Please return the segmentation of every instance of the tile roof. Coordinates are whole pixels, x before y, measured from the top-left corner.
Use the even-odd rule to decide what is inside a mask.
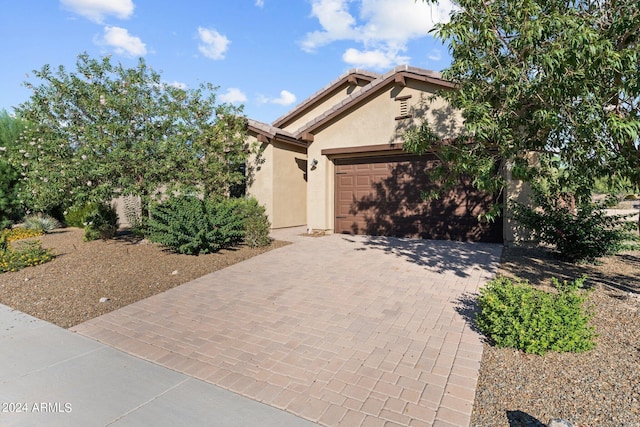
[[[359,69],[350,70],[309,97],[290,111],[277,119],[272,124],[268,124],[254,120],[248,119],[248,125],[250,130],[270,137],[306,146],[307,142],[302,140],[303,135],[307,135],[320,126],[338,115],[350,106],[365,99],[395,80],[397,75],[429,82],[444,87],[451,88],[455,87],[452,83],[443,79],[440,73],[429,70],[407,65],[402,65],[396,67],[384,74],[379,74]],[[294,133],[283,130],[279,127],[316,102],[331,91],[348,80],[351,76],[370,81],[367,85],[363,86],[329,109],[304,125]]]
[[[248,130],[260,135],[264,135],[271,139],[276,139],[283,142],[306,147],[309,144],[287,131],[266,123],[251,119],[247,119],[247,124]]]
[[[297,138],[304,133],[311,132],[321,124],[338,114],[346,108],[354,103],[365,99],[377,90],[382,88],[394,80],[396,75],[401,74],[407,77],[414,78],[440,85],[444,87],[453,87],[453,84],[443,79],[440,73],[420,68],[403,65],[396,67],[383,75],[372,81],[358,91],[351,94],[343,100],[331,108],[301,127],[296,133]]]
[[[278,134],[290,137],[295,139],[295,136],[289,132],[275,126],[266,123],[251,119],[248,119],[248,125],[249,129],[257,133],[261,133],[271,137],[275,137]]]

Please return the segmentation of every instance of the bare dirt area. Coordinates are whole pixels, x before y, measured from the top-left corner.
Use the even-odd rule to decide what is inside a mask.
[[[276,241],[266,248],[241,247],[212,254],[193,256],[177,254],[128,234],[120,234],[115,240],[83,242],[83,230],[76,227],[56,230],[39,238],[45,248],[51,248],[57,256],[53,261],[18,271],[0,274],[0,303],[63,327],[67,328],[213,272],[288,243]],[[100,299],[109,299],[103,303]]]
[[[559,261],[541,249],[505,248],[499,273],[508,276],[517,276],[528,279],[532,284],[543,287],[551,286],[551,277],[569,280],[588,275],[585,285],[593,289],[590,300],[593,315],[592,322],[598,335],[595,349],[585,353],[548,353],[544,356],[528,355],[512,349],[501,349],[485,344],[472,418],[472,426],[541,426],[553,418],[563,418],[580,427],[623,426],[640,426],[640,251],[628,252],[601,259],[599,265],[577,265]]]

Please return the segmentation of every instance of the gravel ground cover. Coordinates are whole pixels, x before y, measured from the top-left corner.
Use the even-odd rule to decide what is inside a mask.
[[[288,244],[276,241],[266,248],[241,247],[212,254],[192,256],[173,253],[132,235],[119,235],[115,240],[83,242],[84,230],[76,228],[64,228],[40,237],[43,247],[53,249],[56,258],[48,263],[14,272],[0,274],[0,303],[63,327],[67,328],[208,274],[264,252]],[[107,302],[99,302],[103,298],[108,298]]]
[[[549,286],[551,277],[570,280],[586,274],[588,278],[585,285],[594,288],[590,298],[593,315],[592,322],[598,335],[595,349],[585,353],[548,353],[543,357],[507,349],[498,349],[485,343],[471,425],[492,427],[542,426],[553,418],[562,418],[582,427],[640,426],[640,252],[628,252],[602,259],[599,265],[576,265],[559,261],[541,249],[505,248],[501,262],[499,274],[526,278],[533,284],[544,288]]]
[[[586,285],[593,287],[591,302],[594,315],[592,322],[598,334],[596,350],[579,354],[548,354],[542,357],[507,349],[498,349],[485,344],[472,419],[472,426],[541,426],[552,418],[564,418],[579,426],[640,426],[640,277],[640,252],[629,252],[603,259],[599,265],[575,265],[562,262],[539,249],[507,248],[504,252],[499,272],[505,275],[527,278],[534,286],[549,287],[551,277],[573,279],[586,274],[589,278]],[[124,235],[109,241],[82,242],[83,229],[66,228],[40,238],[44,247],[54,248],[57,258],[49,263],[12,273],[0,274],[0,302],[37,317],[67,328],[108,312],[287,243],[275,242],[267,248],[255,249],[244,247],[209,255],[191,256],[175,254],[131,236]],[[109,298],[107,302],[100,302],[100,298]]]

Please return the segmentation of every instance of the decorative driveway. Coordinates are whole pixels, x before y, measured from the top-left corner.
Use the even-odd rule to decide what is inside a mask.
[[[480,336],[469,327],[469,295],[475,293],[480,285],[493,277],[503,248],[499,245],[338,235],[317,238],[296,236],[300,230],[283,230],[274,236],[295,242],[74,327],[72,330],[139,357],[324,425],[365,426],[402,425],[465,426],[469,424],[482,352]]]

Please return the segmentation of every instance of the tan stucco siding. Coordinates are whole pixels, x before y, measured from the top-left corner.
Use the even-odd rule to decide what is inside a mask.
[[[332,92],[325,95],[322,101],[314,105],[314,107],[300,116],[295,118],[293,121],[287,122],[281,127],[283,129],[296,134],[298,130],[319,116],[344,100],[350,95],[360,90],[362,86],[344,82],[346,83],[339,86]]]
[[[307,226],[315,230],[334,230],[335,180],[334,164],[328,157],[321,154],[324,149],[378,145],[402,142],[404,133],[410,124],[419,120],[418,113],[425,115],[435,123],[446,118],[446,122],[459,123],[460,115],[448,110],[445,102],[440,99],[430,102],[425,99],[434,93],[436,87],[428,83],[410,81],[406,86],[388,86],[365,102],[358,104],[341,116],[314,132],[314,142],[308,147],[308,158],[310,163],[314,158],[318,160],[317,170],[309,171],[308,187]],[[406,101],[410,110],[414,112],[414,119],[395,120],[400,116],[400,102],[396,98],[411,95]],[[443,130],[448,129],[444,123],[439,128]]]
[[[273,199],[272,228],[279,228],[306,225],[306,206],[307,184],[306,180],[307,170],[307,156],[304,148],[274,142],[272,146],[273,152]]]
[[[505,246],[512,246],[525,245],[533,242],[531,232],[514,219],[512,210],[511,210],[513,202],[531,206],[532,202],[531,200],[532,190],[528,182],[514,178],[509,167],[505,167],[505,172],[506,183],[505,194],[506,198],[504,213],[504,242]],[[538,156],[530,152],[527,156],[530,165],[536,165],[539,161]]]
[[[398,97],[411,96],[407,101],[410,113],[412,118],[398,121],[397,133],[400,141],[402,139],[402,135],[411,124],[420,124],[424,119],[428,121],[441,138],[445,138],[453,136],[461,130],[463,121],[461,112],[452,108],[441,96],[431,100],[430,98],[438,88],[429,83],[409,80]]]
[[[260,204],[264,206],[269,220],[273,223],[274,214],[273,211],[274,206],[273,201],[273,176],[274,172],[273,165],[273,146],[267,143],[258,145],[259,149],[258,154],[252,154],[247,162],[249,178],[247,188],[247,195],[255,197]],[[259,144],[254,136],[249,136],[247,141],[251,144]]]
[[[306,159],[305,148],[271,141],[272,142],[260,144],[259,155],[252,155],[248,164],[251,176],[247,188],[247,194],[256,198],[260,204],[264,206],[272,228],[279,228],[306,225]],[[253,143],[257,142],[255,136],[250,136],[248,142]]]
[[[511,174],[507,172],[507,177],[505,193],[507,200],[504,211],[505,218],[503,228],[504,242],[505,246],[513,246],[525,243],[531,240],[530,233],[515,220],[510,209],[510,202],[516,202],[525,204],[529,202],[530,192],[530,186],[524,181],[509,179]]]

